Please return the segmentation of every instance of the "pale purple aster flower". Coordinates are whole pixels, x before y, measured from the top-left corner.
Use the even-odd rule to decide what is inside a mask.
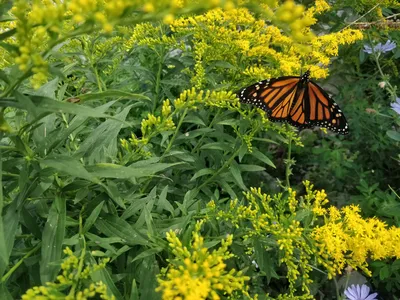
[[[346,295],[346,300],[377,300],[375,297],[377,296],[377,292],[369,295],[370,289],[367,285],[355,285],[353,284],[344,291],[345,297]]]
[[[391,102],[391,107],[396,113],[400,114],[400,98],[398,97],[396,97],[396,102],[392,103]]]
[[[373,53],[372,47],[368,45],[364,45],[364,50],[362,50],[366,53],[371,54]]]
[[[396,48],[396,43],[389,40],[381,47],[380,51],[384,53],[391,51]]]
[[[385,53],[391,51],[397,47],[396,43],[389,40],[383,45],[381,44],[383,43],[378,43],[377,45],[372,48],[372,47],[368,45],[364,45],[364,50],[362,50],[366,53],[371,54],[374,52],[376,52]]]

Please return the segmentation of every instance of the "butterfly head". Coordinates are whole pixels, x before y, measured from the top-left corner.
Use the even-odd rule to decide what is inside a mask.
[[[307,70],[301,77],[301,81],[304,82],[309,82],[310,80],[310,70]]]

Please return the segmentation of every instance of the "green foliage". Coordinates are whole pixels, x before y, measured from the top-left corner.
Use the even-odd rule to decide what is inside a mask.
[[[359,204],[365,217],[378,217],[391,226],[400,227],[399,192],[399,139],[400,118],[390,107],[400,83],[398,76],[400,49],[375,58],[361,51],[363,43],[376,44],[389,38],[400,44],[400,33],[370,29],[366,35],[370,39],[341,49],[340,58],[334,62],[329,82],[337,87],[336,99],[349,119],[351,133],[350,137],[338,137],[316,129],[297,132],[291,127],[271,123],[262,111],[238,103],[234,91],[254,79],[298,72],[304,62],[319,77],[326,77],[328,63],[339,45],[352,43],[361,38],[359,31],[340,31],[345,16],[357,17],[371,8],[371,1],[364,1],[341,16],[335,11],[316,17],[328,7],[323,0],[307,7],[296,6],[297,14],[305,14],[299,27],[294,16],[285,17],[293,4],[278,7],[276,1],[247,2],[237,11],[231,1],[118,1],[100,2],[60,1],[6,1],[0,5],[4,26],[1,34],[0,109],[0,299],[168,299],[185,293],[183,286],[208,288],[213,299],[224,298],[228,294],[234,299],[254,298],[265,299],[304,299],[324,294],[332,300],[351,282],[351,271],[341,276],[335,266],[347,263],[368,273],[367,258],[356,262],[322,255],[319,250],[324,243],[316,238],[316,229],[328,224],[328,213],[324,210],[325,192],[313,191],[307,184],[305,194],[302,182],[309,179],[318,190],[326,190],[332,203],[342,206],[351,203]],[[371,263],[371,284],[382,295],[396,294],[400,289],[397,255],[391,253]],[[315,33],[324,33],[327,25],[332,34],[314,36],[307,29],[313,24]],[[218,5],[224,7],[207,14],[195,15]],[[331,276],[347,283],[334,286]],[[395,14],[387,7],[383,7],[383,14]],[[348,239],[355,238],[349,231],[342,230]],[[189,279],[198,277],[207,279],[192,283]],[[177,18],[182,14],[190,17],[190,21]],[[377,83],[391,83],[383,90]],[[380,14],[375,10],[366,20]],[[271,16],[270,24],[261,20]]]

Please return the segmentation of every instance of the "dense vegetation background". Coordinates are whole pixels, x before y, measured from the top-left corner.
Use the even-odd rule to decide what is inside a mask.
[[[397,1],[226,1],[54,0],[14,1],[2,0],[0,4],[1,21],[0,46],[0,299],[249,299],[352,299],[343,291],[353,284],[369,286],[379,299],[400,299],[400,154],[400,99],[398,95],[400,56],[400,7]],[[342,137],[320,128],[298,130],[288,125],[270,122],[263,111],[239,103],[235,91],[259,80],[286,75],[299,75],[308,68],[314,80],[333,95],[348,119],[351,134]]]

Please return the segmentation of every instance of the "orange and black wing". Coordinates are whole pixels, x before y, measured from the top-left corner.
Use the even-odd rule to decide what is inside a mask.
[[[242,89],[238,92],[238,96],[241,102],[252,104],[262,109],[267,112],[269,118],[273,121],[289,121],[289,115],[293,101],[295,101],[299,86],[300,77],[288,76],[268,80],[264,80]]]
[[[302,99],[303,107],[298,109],[296,105],[293,106],[290,112],[290,116],[293,120],[299,115],[304,115],[305,121],[309,126],[316,126],[325,127],[335,132],[342,134],[347,134],[349,131],[349,126],[343,113],[337,104],[323,89],[310,80],[304,87],[304,91]]]

